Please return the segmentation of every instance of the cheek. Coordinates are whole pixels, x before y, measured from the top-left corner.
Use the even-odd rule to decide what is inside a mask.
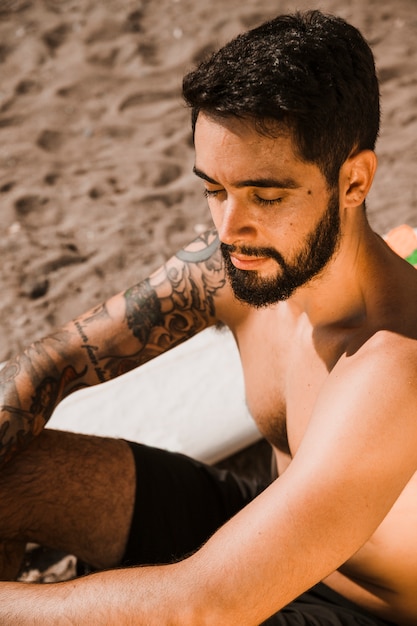
[[[223,237],[225,233],[224,234],[224,229],[229,230],[230,224],[225,213],[225,208],[223,204],[216,199],[210,199],[207,203],[213,224],[217,231],[220,236]]]
[[[221,211],[219,206],[219,203],[208,199],[207,202],[207,206],[211,216],[212,220],[216,227],[217,227],[220,222],[221,224]]]

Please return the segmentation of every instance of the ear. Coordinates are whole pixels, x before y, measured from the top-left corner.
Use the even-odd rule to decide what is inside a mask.
[[[339,183],[340,196],[343,204],[347,207],[359,206],[363,204],[371,187],[377,166],[377,158],[374,152],[370,150],[363,150],[351,156],[345,161],[340,170]]]

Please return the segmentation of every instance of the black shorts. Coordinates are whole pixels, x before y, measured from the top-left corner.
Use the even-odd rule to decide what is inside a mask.
[[[183,455],[129,442],[136,464],[136,499],[130,533],[122,565],[126,566],[171,563],[183,558],[197,550],[217,529],[260,493],[267,485],[248,481],[235,476],[232,472],[211,467]],[[270,618],[265,624],[276,626],[386,626],[388,622],[373,617],[323,584],[319,584]]]

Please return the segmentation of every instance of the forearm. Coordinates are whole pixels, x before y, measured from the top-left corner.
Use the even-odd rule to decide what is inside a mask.
[[[35,343],[17,358],[9,362],[0,373],[0,466],[41,431],[59,402],[73,391],[112,379],[150,360],[156,356],[176,346],[217,321],[214,301],[225,285],[225,278],[215,232],[203,235],[179,256],[173,258],[149,278],[110,299],[105,303],[86,313],[53,334]]]
[[[68,343],[69,334],[65,329],[54,335],[31,345],[27,350],[14,359],[10,360],[0,372],[0,465],[6,461],[18,450],[25,447],[30,440],[40,432],[50,417],[55,407],[72,386],[79,384],[81,376],[70,362],[65,366],[65,355],[60,353],[59,346]]]
[[[146,344],[135,336],[126,319],[126,302],[122,293],[105,303],[80,316],[52,334],[35,342],[14,359],[10,360],[0,372],[0,466],[18,451],[24,448],[43,428],[60,402],[74,391],[107,381],[131,369],[149,358]]]
[[[94,624],[98,626],[133,626],[144,625],[149,626],[172,625],[184,626],[202,623],[193,611],[193,597],[190,593],[190,587],[181,582],[182,576],[180,563],[169,566],[125,569],[103,572],[67,582],[50,584],[0,583],[0,623],[18,626],[67,626],[71,624],[79,626]]]

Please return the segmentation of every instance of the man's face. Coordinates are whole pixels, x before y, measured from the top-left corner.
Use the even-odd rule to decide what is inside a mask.
[[[288,298],[298,289],[320,273],[331,258],[338,246],[340,227],[339,201],[337,190],[330,195],[325,180],[317,166],[302,162],[294,153],[289,133],[283,133],[274,138],[260,135],[248,121],[232,119],[217,122],[201,114],[197,121],[195,137],[196,157],[195,173],[205,181],[205,190],[213,220],[219,234],[226,270],[236,297],[256,307],[266,306]]]

